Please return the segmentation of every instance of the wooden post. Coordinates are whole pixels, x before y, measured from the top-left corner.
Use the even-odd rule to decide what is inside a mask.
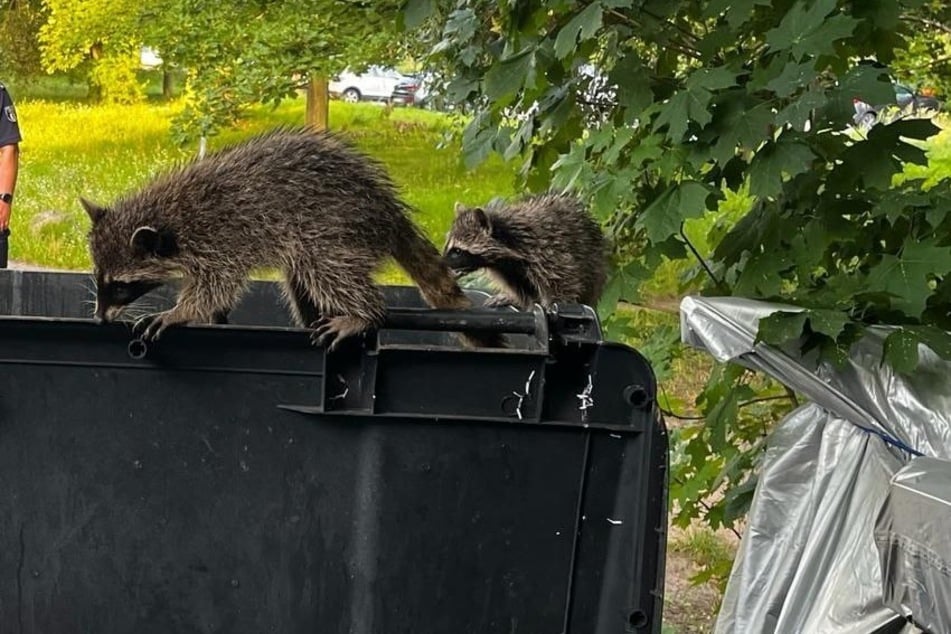
[[[306,121],[307,125],[319,130],[326,130],[329,126],[329,98],[328,81],[326,78],[312,77],[308,84],[306,100]]]

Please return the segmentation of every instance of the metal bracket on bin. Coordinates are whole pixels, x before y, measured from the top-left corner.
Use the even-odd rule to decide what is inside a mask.
[[[504,349],[471,349],[393,345],[362,346],[357,342],[344,343],[337,351],[326,353],[320,404],[280,404],[278,408],[306,415],[364,415],[432,418],[437,411],[455,411],[465,419],[538,426],[579,427],[620,432],[637,431],[628,425],[613,423],[589,414],[595,410],[590,374],[584,368],[596,356],[601,333],[596,313],[590,307],[574,305],[556,306],[547,312],[537,304],[533,311],[454,311],[399,309],[389,312],[384,329],[442,332],[476,331],[530,336],[527,341]],[[574,346],[572,365],[549,369],[549,345]],[[426,386],[432,411],[425,410],[417,397],[420,384]],[[545,389],[551,378],[557,379],[553,394]],[[477,400],[468,396],[475,393],[482,395]],[[490,379],[484,373],[490,369],[493,375]],[[444,370],[451,363],[453,373]]]

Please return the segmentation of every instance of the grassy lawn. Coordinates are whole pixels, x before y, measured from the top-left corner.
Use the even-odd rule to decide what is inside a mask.
[[[194,155],[198,146],[174,147],[168,135],[169,121],[180,106],[176,103],[145,103],[140,105],[91,107],[74,101],[16,99],[23,133],[20,177],[12,227],[11,259],[41,265],[73,269],[88,269],[90,265],[85,240],[89,222],[79,203],[80,195],[103,203],[146,182],[150,177]],[[461,166],[459,144],[437,147],[452,123],[446,116],[420,110],[400,108],[389,110],[370,104],[346,104],[334,101],[331,105],[331,124],[364,151],[382,161],[401,189],[405,199],[420,211],[416,218],[438,245],[451,221],[453,203],[458,200],[474,203],[513,193],[514,164],[506,164],[496,157],[476,171],[468,172]],[[303,100],[294,100],[276,109],[258,107],[242,125],[209,140],[209,149],[237,141],[278,124],[295,124],[304,121]],[[380,281],[406,280],[395,268],[387,268]]]

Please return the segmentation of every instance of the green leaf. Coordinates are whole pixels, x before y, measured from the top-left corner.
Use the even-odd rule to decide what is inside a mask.
[[[631,122],[644,110],[653,103],[653,94],[650,89],[650,78],[646,69],[638,58],[632,55],[628,55],[621,59],[609,73],[609,82],[617,87],[617,98],[619,107],[624,108],[626,121]]]
[[[491,152],[496,136],[496,130],[487,125],[488,116],[481,116],[472,120],[463,132],[463,155],[464,163],[469,170],[485,160]]]
[[[705,89],[711,91],[722,90],[736,85],[736,75],[726,67],[722,66],[697,69],[688,76],[685,82],[685,86],[689,89]]]
[[[884,193],[882,197],[872,209],[871,213],[872,217],[883,216],[887,218],[889,222],[893,223],[905,213],[908,208],[927,208],[932,206],[933,202],[929,196],[923,192],[903,190],[892,190]]]
[[[746,23],[752,16],[753,10],[756,5],[769,6],[770,0],[711,0],[703,10],[703,18],[711,18],[719,16],[721,13],[726,12],[727,21],[730,26],[735,29]]]
[[[824,335],[834,340],[838,338],[845,328],[847,324],[852,323],[850,318],[845,312],[829,309],[812,309],[807,312],[810,327],[813,331]]]
[[[664,151],[662,145],[663,137],[655,134],[651,134],[639,140],[637,144],[629,150],[628,159],[631,165],[635,166],[639,166],[643,163],[661,158]]]
[[[776,116],[776,123],[780,126],[789,125],[794,129],[800,131],[804,130],[806,122],[810,120],[814,111],[820,109],[825,106],[827,102],[827,98],[823,92],[814,90],[809,90],[801,95],[791,103],[781,110]]]
[[[435,11],[435,0],[407,0],[403,10],[403,19],[405,28],[410,29],[414,29],[423,23]]]
[[[852,106],[852,98],[858,98],[868,103],[876,104],[887,103],[895,98],[894,87],[889,78],[887,71],[872,65],[859,65],[846,72],[839,82],[840,90],[848,107]]]
[[[494,101],[508,103],[526,83],[530,81],[533,73],[534,51],[533,47],[528,47],[518,53],[492,66],[486,74],[485,79],[485,95]]]
[[[747,479],[741,484],[727,491],[724,496],[724,521],[729,524],[745,515],[751,506],[755,491],[758,479],[755,473],[751,473]]]
[[[835,15],[827,20],[818,30],[799,39],[794,45],[792,49],[793,56],[798,59],[803,59],[806,55],[819,56],[834,53],[834,43],[851,36],[859,22],[853,18],[845,15]]]
[[[738,414],[738,391],[730,391],[725,398],[718,400],[706,416],[706,422],[710,431],[711,443],[711,448],[716,452],[726,446],[727,430],[735,424]]]
[[[701,217],[707,210],[706,200],[710,193],[707,187],[698,182],[691,181],[672,186],[668,189],[643,211],[637,220],[637,225],[644,228],[650,241],[654,243],[658,243],[679,232],[682,221],[687,218]]]
[[[738,147],[743,150],[754,150],[768,138],[773,118],[770,102],[761,102],[741,94],[732,94],[740,91],[731,91],[722,99],[717,101],[713,123],[703,132],[716,139],[710,155],[719,165],[724,166],[735,156]]]
[[[795,262],[787,249],[755,251],[751,253],[741,270],[739,276],[734,285],[734,292],[739,295],[768,298],[776,296],[780,293],[783,281],[783,274],[795,268]]]
[[[888,335],[885,340],[883,352],[884,360],[898,372],[904,374],[910,374],[916,369],[919,361],[918,347],[919,341],[917,337],[905,329],[898,329]]]
[[[815,57],[833,52],[835,41],[850,36],[858,23],[854,18],[840,14],[826,18],[836,7],[836,0],[817,0],[809,6],[804,0],[797,0],[783,18],[779,25],[766,33],[766,41],[772,51],[790,50],[795,59],[800,60],[807,55]]]
[[[765,342],[769,344],[780,346],[792,340],[798,339],[802,334],[809,315],[804,311],[791,312],[787,311],[777,311],[759,320],[758,330],[756,340]]]
[[[708,109],[712,94],[704,88],[684,88],[675,93],[661,109],[660,113],[654,123],[654,129],[658,130],[668,125],[668,138],[678,144],[683,138],[690,120],[695,121],[702,127],[712,121],[712,116]]]
[[[816,75],[815,67],[815,62],[811,60],[803,63],[788,63],[783,67],[783,71],[779,76],[767,83],[766,88],[782,98],[788,97],[796,92],[809,83]]]
[[[603,8],[599,2],[591,3],[582,11],[571,19],[559,32],[556,38],[554,46],[555,55],[559,59],[563,59],[573,50],[578,39],[584,41],[593,37],[602,23]]]
[[[892,307],[916,318],[920,317],[926,306],[926,302],[932,291],[930,283],[934,276],[943,276],[951,271],[951,247],[939,246],[937,237],[919,241],[909,238],[904,244],[899,256],[889,254],[882,257],[881,261],[869,271],[866,284],[869,289],[885,292],[893,296],[891,303]]]
[[[951,334],[944,330],[933,326],[910,326],[905,329],[913,334],[922,343],[942,359],[946,361],[951,361]]]
[[[768,144],[758,152],[751,163],[750,172],[750,193],[758,197],[777,197],[782,190],[782,184],[785,176],[791,177],[808,170],[815,155],[809,147],[797,141],[789,141],[781,139],[778,143],[772,142]]]
[[[648,270],[639,262],[633,261],[618,269],[614,270],[610,276],[597,306],[597,312],[603,319],[612,314],[616,309],[618,301],[623,299],[634,300],[638,297],[638,288],[642,282],[650,278],[652,272]]]

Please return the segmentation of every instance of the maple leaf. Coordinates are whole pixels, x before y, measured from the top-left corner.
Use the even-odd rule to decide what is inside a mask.
[[[909,238],[904,244],[899,255],[886,254],[879,263],[870,270],[866,280],[869,292],[884,292],[890,294],[892,307],[916,318],[921,316],[925,309],[927,300],[932,293],[931,282],[934,277],[947,275],[951,270],[951,247],[938,246],[936,238],[918,241]]]
[[[643,212],[638,219],[637,224],[645,229],[648,237],[654,243],[661,242],[679,231],[682,221],[687,218],[698,217],[702,216],[707,209],[706,200],[710,193],[709,189],[701,183],[691,181],[672,186],[663,193],[649,206]]]
[[[750,190],[753,195],[764,197],[776,197],[782,190],[782,184],[785,176],[791,177],[808,170],[815,155],[809,147],[797,141],[788,141],[782,139],[778,142],[769,144],[760,150],[755,157],[750,168]]]

